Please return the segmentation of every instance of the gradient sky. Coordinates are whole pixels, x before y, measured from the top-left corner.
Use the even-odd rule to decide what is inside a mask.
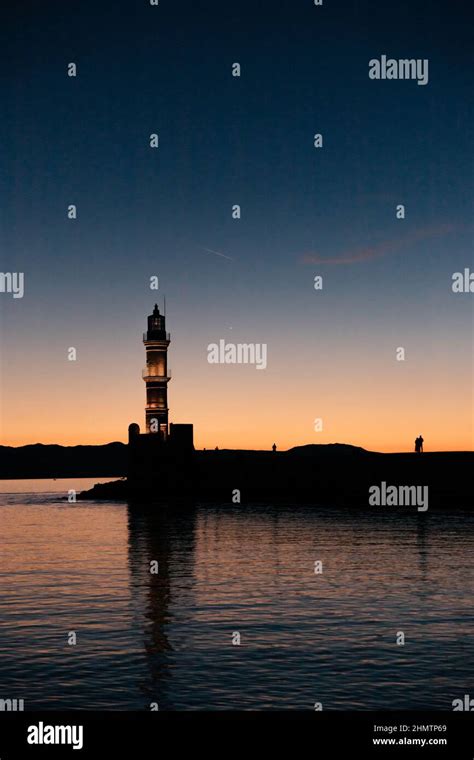
[[[324,0],[322,8],[308,0],[223,2],[163,0],[154,8],[145,0],[43,2],[17,1],[4,13],[1,75],[3,110],[0,128],[0,229],[1,271],[25,272],[24,299],[1,293],[1,443],[100,443],[125,439],[130,421],[144,425],[145,388],[140,374],[146,358],[141,340],[148,313],[166,296],[172,378],[169,387],[170,422],[194,422],[197,447],[284,448],[306,443],[346,442],[381,451],[412,450],[414,437],[422,432],[427,450],[473,449],[473,295],[451,292],[452,272],[473,268],[471,41],[472,12],[466,4],[405,0],[393,3]],[[268,368],[207,364],[207,345],[220,340],[268,343]],[[369,80],[368,61],[384,54],[394,58],[428,58],[429,82]],[[149,148],[149,134],[159,132],[160,149]],[[161,278],[158,295],[148,287],[153,274]],[[78,205],[78,220],[66,219],[70,203]],[[324,148],[313,148],[313,134],[323,133]],[[232,204],[242,205],[242,219],[231,219]],[[396,204],[406,205],[406,219],[395,219]],[[78,77],[67,77],[67,63],[77,63]],[[313,278],[323,275],[324,291],[314,291]],[[241,63],[242,77],[231,77],[232,62]],[[78,361],[66,360],[69,346],[77,348]],[[406,349],[406,362],[395,361],[398,346]],[[317,417],[323,418],[323,432],[313,431]]]

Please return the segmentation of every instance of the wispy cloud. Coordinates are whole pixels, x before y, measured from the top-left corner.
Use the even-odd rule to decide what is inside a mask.
[[[203,250],[210,254],[213,254],[224,258],[232,261],[235,260],[231,257],[221,252],[217,251],[201,246],[202,250]]]
[[[458,227],[453,224],[445,224],[436,226],[423,228],[414,231],[406,235],[393,240],[384,241],[378,244],[373,245],[347,251],[335,256],[323,256],[316,253],[308,253],[303,256],[302,262],[309,264],[327,264],[340,265],[357,263],[379,258],[401,249],[418,241],[434,237],[440,237],[449,233]]]

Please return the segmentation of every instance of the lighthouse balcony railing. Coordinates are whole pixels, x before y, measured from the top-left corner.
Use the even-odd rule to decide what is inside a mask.
[[[152,331],[148,332],[143,332],[143,341],[166,341],[170,342],[170,333],[162,331]]]
[[[146,380],[148,379],[153,380],[161,380],[166,381],[171,379],[172,374],[169,368],[166,375],[162,374],[151,368],[145,367],[142,371],[142,378]]]

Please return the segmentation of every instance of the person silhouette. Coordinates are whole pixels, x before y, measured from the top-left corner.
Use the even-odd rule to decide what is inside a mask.
[[[420,452],[420,440],[418,436],[415,440],[415,452],[418,453]]]
[[[424,440],[421,434],[420,435],[418,439],[419,443],[419,453],[422,453],[423,451],[423,446]]]
[[[277,448],[276,444],[274,443],[272,446],[272,451],[275,452]]]

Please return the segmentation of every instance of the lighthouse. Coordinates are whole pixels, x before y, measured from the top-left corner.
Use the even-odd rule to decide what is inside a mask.
[[[165,316],[161,314],[156,303],[152,314],[148,316],[147,331],[142,335],[146,353],[146,366],[142,373],[146,388],[146,432],[142,434],[138,423],[131,423],[128,428],[128,462],[127,485],[129,497],[141,504],[156,503],[170,503],[180,500],[190,501],[193,497],[194,481],[194,465],[193,424],[168,423],[168,412],[167,388],[171,375],[167,362],[167,353],[170,342],[170,335],[166,331]]]
[[[168,437],[168,413],[167,386],[171,375],[167,363],[167,353],[170,342],[170,335],[166,331],[165,316],[161,314],[156,303],[152,314],[148,316],[148,329],[143,335],[143,341],[146,352],[146,366],[142,373],[146,386],[146,433],[157,434],[161,440],[166,441]]]

